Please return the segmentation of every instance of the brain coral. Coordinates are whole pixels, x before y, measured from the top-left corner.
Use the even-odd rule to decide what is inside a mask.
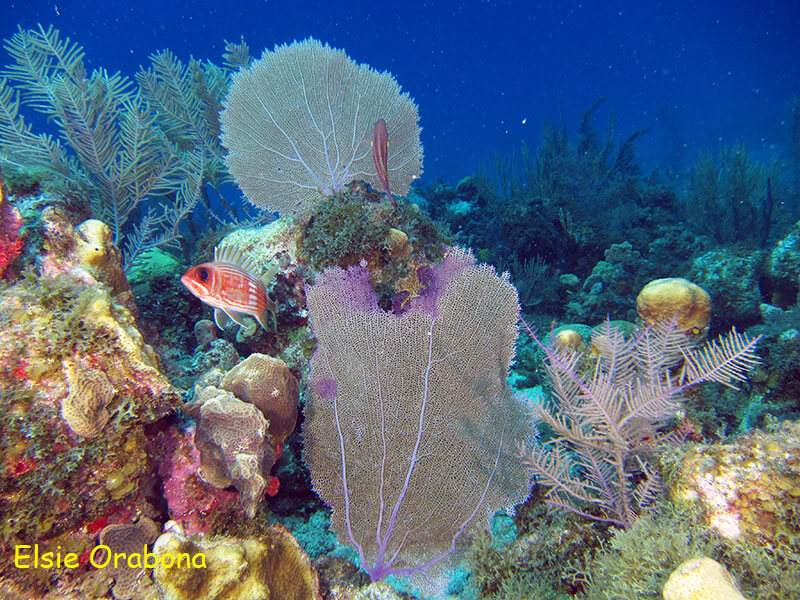
[[[711,298],[707,292],[695,284],[685,279],[679,278],[664,278],[653,280],[644,286],[637,297],[637,310],[640,317],[648,324],[653,324],[670,320],[675,317],[680,328],[688,330],[703,331],[709,323],[711,311]]]
[[[160,555],[186,553],[192,556],[200,552],[205,556],[206,568],[165,568],[161,560],[153,572],[155,580],[169,600],[241,600],[262,599],[295,600],[320,600],[318,579],[306,554],[292,535],[281,525],[271,525],[261,533],[258,539],[241,539],[230,537],[210,537],[196,536],[188,539],[172,533],[161,534],[154,546],[154,552]]]
[[[106,409],[115,395],[115,390],[102,371],[90,371],[72,361],[63,361],[63,369],[69,383],[69,394],[62,403],[61,410],[62,417],[74,432],[84,437],[94,437],[102,431],[109,419],[110,415]]]

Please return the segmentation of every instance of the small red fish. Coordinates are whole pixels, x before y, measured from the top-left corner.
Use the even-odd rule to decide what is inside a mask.
[[[259,272],[255,264],[235,246],[229,245],[214,250],[214,262],[206,263],[191,268],[181,277],[181,281],[193,295],[214,308],[214,320],[218,327],[224,330],[230,319],[243,327],[248,327],[244,315],[252,316],[266,330],[266,312],[271,312],[276,329],[276,306],[267,294],[265,282],[253,274]],[[264,278],[270,280],[278,266],[274,266]]]
[[[374,161],[378,176],[383,186],[385,191],[391,200],[394,207],[398,206],[396,201],[390,192],[388,178],[388,128],[385,120],[381,118],[375,123],[373,132],[372,151]]]

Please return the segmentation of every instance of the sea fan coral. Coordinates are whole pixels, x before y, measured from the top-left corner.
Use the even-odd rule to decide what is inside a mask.
[[[341,50],[337,50],[312,39],[278,47],[233,76],[233,83],[222,114],[222,141],[229,151],[226,160],[231,173],[250,201],[261,208],[269,207],[283,215],[306,212],[320,196],[341,191],[345,185],[356,179],[362,179],[378,189],[382,188],[372,156],[371,143],[374,123],[383,117],[389,128],[388,180],[394,191],[401,196],[407,193],[410,182],[421,175],[422,152],[417,106],[388,72],[378,72],[366,65],[358,65]]]

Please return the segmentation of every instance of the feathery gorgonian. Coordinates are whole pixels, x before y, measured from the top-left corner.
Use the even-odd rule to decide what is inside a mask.
[[[592,354],[572,351],[569,347],[556,347],[553,335],[546,345],[528,328],[534,342],[545,352],[545,368],[552,387],[552,399],[533,406],[534,414],[553,430],[555,436],[547,443],[526,448],[521,444],[522,459],[540,484],[548,488],[546,502],[553,507],[570,511],[590,519],[628,527],[642,510],[650,506],[660,490],[660,476],[647,460],[660,445],[677,441],[680,437],[677,433],[661,429],[668,420],[676,417],[685,391],[692,386],[713,381],[733,387],[733,382],[745,380],[747,372],[759,360],[754,351],[757,341],[733,330],[719,341],[711,342],[700,348],[694,347],[691,337],[679,329],[674,321],[639,329],[627,338],[620,328],[607,322],[592,334]]]

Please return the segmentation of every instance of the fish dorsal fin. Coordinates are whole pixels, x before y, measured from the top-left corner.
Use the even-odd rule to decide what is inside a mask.
[[[215,261],[232,264],[242,269],[255,276],[260,272],[260,270],[253,259],[243,253],[240,247],[234,244],[228,244],[220,247],[215,247],[214,256]]]

